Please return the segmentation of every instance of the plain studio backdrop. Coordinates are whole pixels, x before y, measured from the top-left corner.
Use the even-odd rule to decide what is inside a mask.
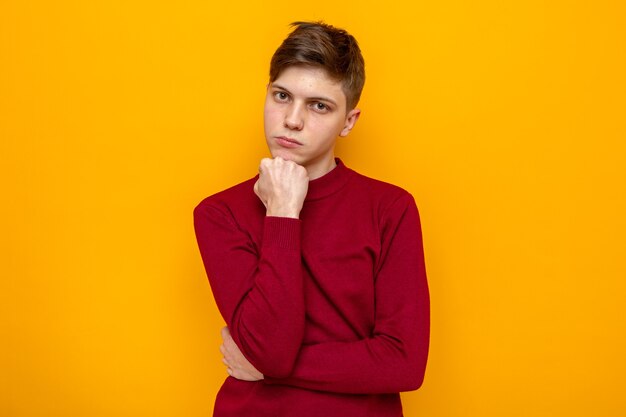
[[[420,391],[403,394],[406,417],[616,416],[625,414],[626,290],[626,8],[621,1],[538,1],[318,2],[100,1],[3,1],[0,5],[0,164],[2,187],[0,239],[0,415],[8,417],[209,416],[216,393],[226,375],[218,350],[221,319],[214,304],[193,235],[192,210],[202,198],[254,175],[266,151],[261,122],[270,57],[295,20],[323,20],[349,30],[359,40],[366,61],[367,81],[360,106],[363,116],[350,136],[339,140],[338,154],[352,169],[405,187],[415,196],[422,218],[432,302],[432,345],[425,381]]]

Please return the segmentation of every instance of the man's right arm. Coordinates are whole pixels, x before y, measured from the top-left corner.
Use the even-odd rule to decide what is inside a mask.
[[[199,247],[217,305],[227,324],[234,341],[248,360],[263,374],[280,378],[290,374],[302,343],[304,328],[304,302],[301,257],[301,221],[297,218],[307,191],[308,177],[296,166],[295,178],[293,170],[295,164],[280,160],[263,161],[255,191],[267,208],[267,215],[264,219],[262,240],[257,248],[246,231],[239,229],[227,207],[211,201],[201,203],[194,211],[194,224]],[[286,207],[288,211],[278,211],[284,216],[270,215],[270,207],[276,211]],[[295,218],[287,213],[295,213]]]

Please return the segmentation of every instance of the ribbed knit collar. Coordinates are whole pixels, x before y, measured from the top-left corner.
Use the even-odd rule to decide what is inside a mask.
[[[350,178],[353,171],[346,167],[342,161],[338,158],[335,158],[336,163],[336,167],[321,177],[310,181],[307,194],[305,201],[309,201],[321,199],[331,195],[340,190],[346,185]]]

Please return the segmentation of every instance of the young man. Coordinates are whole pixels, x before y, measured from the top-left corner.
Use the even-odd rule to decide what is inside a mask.
[[[323,417],[402,416],[399,392],[417,389],[422,383],[427,359],[429,336],[429,301],[418,212],[412,196],[401,188],[362,176],[333,156],[336,139],[349,134],[361,114],[356,107],[365,80],[363,59],[355,39],[344,31],[322,23],[294,23],[295,29],[272,56],[264,116],[266,140],[272,157],[261,160],[258,176],[205,199],[195,208],[195,227],[200,250],[218,308],[226,322],[221,349],[229,376],[224,383],[215,402],[214,416]]]

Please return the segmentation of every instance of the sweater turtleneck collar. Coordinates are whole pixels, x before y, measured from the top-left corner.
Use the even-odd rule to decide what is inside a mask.
[[[344,164],[339,158],[335,158],[336,163],[336,167],[324,175],[316,179],[310,181],[307,194],[305,201],[311,201],[324,198],[340,190],[345,186],[349,179],[352,171],[344,165]]]

